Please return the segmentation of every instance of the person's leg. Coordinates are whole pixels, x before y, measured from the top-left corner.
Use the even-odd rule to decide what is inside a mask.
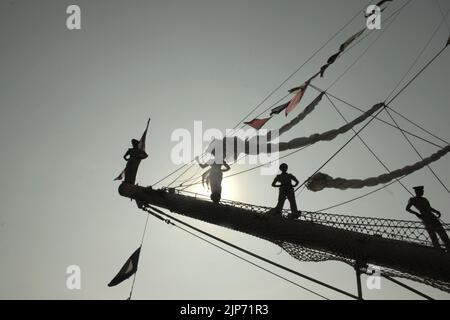
[[[450,252],[450,239],[442,225],[439,225],[436,231],[439,236],[443,242],[448,252]]]
[[[433,245],[436,248],[441,248],[437,235],[435,229],[432,225],[426,224],[425,223],[425,227],[427,231],[428,232]]]
[[[287,197],[290,204],[291,212],[293,215],[297,215],[298,213],[297,205],[296,204],[295,193],[292,189],[292,191],[288,193]]]
[[[217,191],[217,202],[220,202],[221,198],[222,187],[220,186]]]
[[[286,194],[281,190],[279,192],[278,201],[275,210],[277,213],[281,213],[283,209],[286,198]]]

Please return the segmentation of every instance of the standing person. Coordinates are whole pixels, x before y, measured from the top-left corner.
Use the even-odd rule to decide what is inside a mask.
[[[129,148],[123,157],[127,162],[124,172],[125,172],[125,177],[124,181],[134,184],[136,179],[136,177],[140,162],[144,159],[148,157],[147,153],[143,150],[139,148],[139,140],[133,139],[131,140],[132,148]]]
[[[201,168],[205,168],[209,166],[211,168],[202,175],[202,180],[203,184],[207,184],[211,190],[211,194],[210,197],[213,202],[218,203],[220,202],[222,189],[221,184],[223,176],[223,172],[229,171],[230,167],[224,159],[219,159],[215,155],[214,149],[211,154],[214,158],[205,164],[200,163],[198,156],[195,158]],[[223,164],[224,168],[221,168]]]
[[[432,207],[427,199],[423,197],[424,193],[424,186],[418,186],[413,188],[415,192],[416,196],[409,199],[408,203],[405,210],[413,214],[414,214],[421,219],[428,233],[435,248],[441,248],[438,238],[438,234],[444,244],[448,252],[450,252],[450,240],[439,219],[441,217],[441,213]],[[412,210],[411,207],[415,207],[419,212]]]
[[[278,202],[274,211],[277,214],[281,214],[286,198],[289,201],[291,209],[291,215],[288,216],[292,218],[297,218],[300,216],[301,212],[297,210],[294,188],[300,184],[298,180],[294,175],[287,173],[288,168],[288,164],[282,163],[279,168],[282,173],[276,176],[272,183],[272,187],[278,187],[279,191]],[[291,183],[294,181],[294,184]]]

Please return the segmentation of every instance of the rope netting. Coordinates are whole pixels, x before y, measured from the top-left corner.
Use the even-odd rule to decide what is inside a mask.
[[[354,267],[357,261],[331,253],[308,248],[300,245],[287,242],[273,242],[284,250],[292,257],[303,262],[313,262],[336,261],[343,262],[353,267]],[[379,270],[380,274],[392,277],[407,279],[413,281],[427,285],[446,292],[450,293],[450,283],[425,277],[421,277],[382,266],[376,266],[368,264],[366,268],[361,271],[370,275],[372,274],[366,270]]]
[[[370,235],[376,235],[384,238],[409,242],[432,247],[433,245],[425,228],[422,222],[418,221],[414,221],[391,219],[332,214],[328,213],[303,211],[299,221],[307,221],[326,226]],[[222,199],[220,204],[244,209],[252,211],[260,214],[264,214],[272,208],[229,200]],[[178,194],[187,195],[206,200],[210,199],[205,195],[184,191],[176,191]],[[446,231],[450,231],[450,224],[443,223],[443,226]],[[287,215],[290,211],[285,209],[282,214]]]
[[[424,226],[420,221],[414,221],[355,216],[332,214],[320,212],[309,212],[303,211],[299,220],[311,222],[326,226],[359,233],[371,235],[376,235],[383,238],[408,242],[433,247],[432,243]],[[356,262],[355,260],[329,252],[313,249],[288,242],[265,239],[279,246],[291,256],[300,261],[309,262],[340,261],[355,267]],[[382,274],[393,277],[402,278],[428,285],[446,292],[450,292],[450,283],[428,278],[420,277],[407,273],[380,266],[376,266]],[[236,207],[251,211],[263,215],[272,208],[223,199],[219,202],[224,206]],[[197,193],[175,190],[176,193],[204,200],[210,200],[207,196]],[[446,232],[450,231],[450,224],[442,224]],[[286,215],[291,211],[283,209],[283,214]]]

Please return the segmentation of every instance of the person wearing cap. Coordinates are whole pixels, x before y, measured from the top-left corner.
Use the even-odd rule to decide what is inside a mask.
[[[286,199],[289,201],[291,209],[291,214],[287,217],[293,218],[297,218],[301,215],[297,208],[294,189],[300,183],[295,176],[289,173],[287,173],[288,167],[287,163],[282,163],[279,168],[282,173],[276,176],[272,183],[272,187],[276,187],[280,189],[279,190],[278,202],[275,209],[271,213],[281,214]],[[293,180],[294,184],[291,184]]]
[[[431,239],[433,246],[440,249],[441,247],[438,239],[438,235],[444,243],[446,248],[447,252],[450,252],[450,240],[448,236],[439,219],[441,217],[441,213],[437,209],[432,208],[428,200],[424,196],[424,186],[418,186],[413,188],[415,192],[416,196],[409,199],[408,203],[405,210],[413,214],[414,214],[421,219]],[[419,212],[411,209],[411,207],[416,208]]]
[[[125,169],[125,176],[124,181],[134,184],[136,179],[136,177],[140,162],[144,159],[148,157],[147,153],[143,150],[139,148],[139,141],[135,139],[131,139],[132,147],[128,149],[123,158],[128,162]]]

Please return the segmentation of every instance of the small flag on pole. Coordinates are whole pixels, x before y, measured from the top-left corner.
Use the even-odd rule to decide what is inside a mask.
[[[265,123],[271,119],[271,117],[267,118],[259,119],[256,118],[249,122],[243,122],[251,127],[258,130],[262,128],[265,124]]]
[[[300,102],[304,94],[309,83],[308,82],[298,88],[291,89],[292,92],[294,92],[297,90],[298,90],[296,94],[289,104],[286,108],[285,111],[285,115],[287,116]]]
[[[147,122],[146,128],[142,135],[142,136],[139,142],[138,147],[140,150],[145,151],[146,145],[146,137],[149,125],[151,119],[149,118]]]
[[[108,285],[109,287],[116,286],[136,273],[138,265],[139,258],[141,247],[139,247],[130,257],[125,263],[118,273],[111,281]]]

